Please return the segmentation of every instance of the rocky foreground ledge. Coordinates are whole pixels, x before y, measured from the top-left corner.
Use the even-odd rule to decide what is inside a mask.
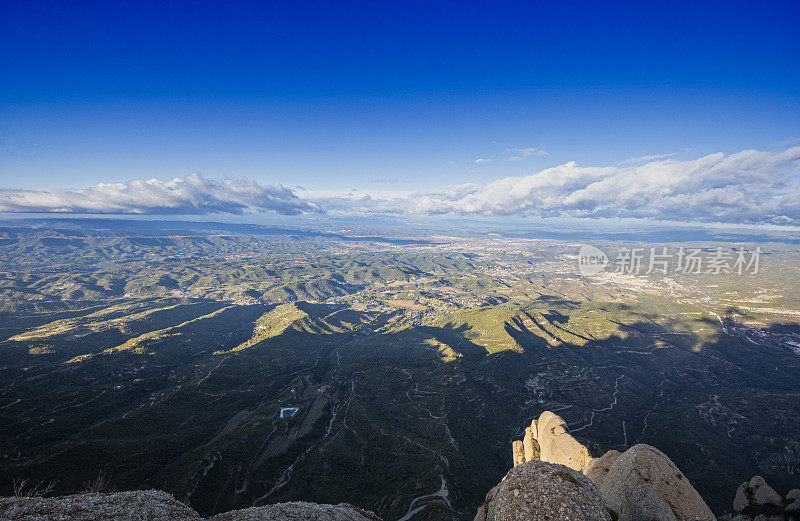
[[[599,457],[593,457],[588,450],[569,433],[566,423],[561,417],[547,410],[526,427],[523,439],[512,442],[513,468],[497,486],[490,490],[474,521],[511,521],[558,520],[581,521],[599,520],[618,521],[715,521],[715,516],[688,480],[667,455],[650,445],[638,444],[622,452],[611,450]],[[740,485],[733,502],[733,513],[719,519],[728,521],[800,521],[800,490],[794,489],[783,499],[759,475]]]
[[[159,490],[148,490],[113,493],[89,493],[53,498],[0,498],[0,520],[17,521],[382,521],[373,513],[348,504],[330,505],[301,502],[283,503],[232,511],[205,518],[167,493]]]
[[[568,432],[566,424],[557,414],[546,411],[526,428],[524,439],[512,444],[513,467],[498,485],[490,490],[474,521],[716,521],[715,517],[688,480],[666,455],[654,447],[642,444],[636,445],[623,452],[612,450],[596,458]],[[349,504],[330,505],[298,502],[276,504],[228,512],[205,518],[166,492],[154,490],[111,493],[89,493],[53,498],[0,498],[0,521],[381,521],[377,515]],[[800,489],[794,489],[783,498],[757,475],[741,485],[735,493],[732,512],[720,521],[800,521]]]

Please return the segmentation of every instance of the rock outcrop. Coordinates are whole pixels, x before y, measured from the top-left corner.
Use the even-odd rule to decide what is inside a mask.
[[[0,498],[0,519],[18,521],[49,521],[54,520],[87,521],[104,520],[159,521],[163,520],[178,521],[199,519],[199,515],[192,509],[177,500],[168,493],[156,490],[132,491],[107,494],[101,493],[90,493],[52,498],[31,497],[13,498]]]
[[[649,445],[640,444],[632,447],[616,458],[602,482],[600,489],[603,496],[611,508],[618,512],[620,520],[644,521],[653,520],[667,521],[714,520],[714,515],[700,496],[674,464],[664,453]]]
[[[0,498],[0,519],[7,521],[381,521],[374,513],[347,504],[327,505],[301,502],[276,504],[222,513],[206,520],[191,508],[178,501],[168,493],[156,490],[110,493],[89,493],[53,498]]]
[[[512,444],[513,465],[516,466],[521,464],[526,461],[523,442],[519,440],[515,440]]]
[[[591,465],[593,461],[587,448],[579,442],[568,432],[566,422],[559,416],[549,411],[544,411],[537,420],[533,420],[530,426],[526,428],[524,437],[522,441],[524,459],[515,457],[513,464],[517,465],[528,461],[537,460],[564,465],[580,472],[585,472]]]
[[[501,483],[491,491],[486,504],[481,508],[476,516],[474,521],[591,521],[611,521],[612,517],[596,486],[584,475],[565,466],[538,461],[530,461],[514,467],[509,471]]]
[[[598,488],[601,488],[606,477],[611,467],[617,459],[622,453],[616,450],[609,450],[599,458],[595,459],[589,469],[587,470],[586,475],[595,483]]]
[[[800,489],[791,489],[787,494],[785,502],[786,503],[785,512],[790,515],[796,516],[800,520]]]
[[[523,439],[514,441],[512,447],[514,465],[499,484],[490,490],[474,521],[682,521],[715,520],[714,515],[687,479],[664,453],[649,445],[638,444],[621,453],[613,449],[594,459],[587,448],[570,435],[563,419],[547,411],[526,427]],[[0,498],[0,520],[5,521],[382,521],[375,514],[348,504],[330,505],[301,502],[283,503],[232,511],[205,518],[166,492],[154,490],[112,493],[86,493],[55,498],[25,497]],[[733,503],[734,514],[721,518],[727,521],[800,521],[800,489],[793,489],[783,498],[758,475],[738,487]]]
[[[513,461],[515,469],[527,466],[532,461],[536,461],[565,466],[578,473],[586,476],[600,492],[606,504],[620,521],[638,521],[661,520],[668,521],[713,520],[715,516],[686,478],[666,455],[652,446],[640,444],[630,448],[623,453],[615,450],[608,451],[599,458],[593,458],[588,449],[570,434],[565,421],[559,416],[549,411],[545,411],[525,429],[524,440],[513,442]]]
[[[754,476],[748,481],[741,484],[736,492],[733,505],[735,515],[734,520],[739,521],[769,521],[800,520],[800,489],[791,489],[784,500],[772,487],[770,487],[761,476]]]
[[[382,521],[373,513],[348,504],[331,505],[302,502],[291,502],[250,508],[223,513],[212,517],[207,521]]]
[[[536,440],[536,435],[533,430],[535,423],[527,427],[523,439],[523,444],[525,461],[533,461],[539,459],[539,453],[540,449]]]

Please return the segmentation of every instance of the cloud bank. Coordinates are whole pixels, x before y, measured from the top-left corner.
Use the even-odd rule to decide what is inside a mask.
[[[308,211],[317,211],[316,206],[299,198],[290,190],[278,184],[263,186],[250,179],[240,177],[226,180],[212,180],[193,174],[182,178],[177,178],[170,181],[151,180],[134,180],[126,183],[100,184],[83,190],[36,190],[0,189],[0,212],[119,214],[194,214],[226,213],[237,214],[270,211],[286,215],[293,215]]]
[[[0,190],[0,212],[116,213],[121,214],[188,214],[261,212],[270,211],[290,215],[306,212],[330,212],[336,214],[437,214],[503,216],[634,218],[679,221],[800,225],[800,146],[779,152],[748,150],[726,156],[720,152],[689,161],[664,158],[643,163],[600,167],[582,166],[570,162],[525,176],[502,178],[487,184],[462,184],[434,190],[412,191],[389,190],[377,191],[315,191],[299,188],[293,191],[278,184],[263,186],[246,177],[219,181],[192,175],[170,181],[138,180],[122,184],[102,184],[83,190]]]
[[[561,217],[644,218],[658,220],[743,223],[800,224],[800,146],[777,153],[748,150],[727,156],[720,152],[689,161],[666,159],[628,166],[586,167],[570,162],[526,176],[503,178],[485,185],[459,185],[440,190],[408,193],[356,193],[308,192],[301,195],[328,210],[337,212],[528,216]]]

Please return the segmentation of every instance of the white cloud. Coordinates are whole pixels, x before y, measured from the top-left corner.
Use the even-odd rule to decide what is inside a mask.
[[[130,213],[175,214],[236,213],[270,211],[286,214],[295,214],[307,211],[327,211],[340,214],[413,214],[498,215],[557,217],[645,218],[657,220],[800,225],[800,150],[799,146],[778,152],[747,150],[727,156],[719,152],[685,162],[670,158],[640,163],[609,166],[581,166],[571,162],[524,176],[502,178],[487,184],[463,184],[432,190],[409,191],[393,190],[290,190],[280,185],[263,186],[250,179],[210,180],[194,175],[170,181],[138,180],[123,184],[102,184],[83,190],[0,190],[0,212]]]
[[[310,190],[298,192],[299,197],[312,202],[327,212],[342,214],[429,214],[447,213],[448,209],[443,209],[441,201],[456,201],[480,189],[480,185],[468,183],[468,184],[450,186],[442,189],[421,192],[394,190],[363,192],[331,190]]]
[[[527,148],[511,149],[505,152],[509,154],[515,154],[512,156],[507,158],[507,161],[520,161],[525,159],[529,157],[537,157],[548,156],[549,152],[539,147],[529,147]]]
[[[677,155],[677,151],[672,153],[660,154],[648,155],[637,157],[629,158],[619,162],[618,165],[631,164],[635,163],[648,162],[657,160],[666,159]]]
[[[772,147],[781,147],[792,146],[800,144],[800,137],[792,137],[787,139],[773,143]]]
[[[293,191],[278,184],[263,186],[250,179],[240,177],[226,180],[212,180],[194,174],[181,178],[177,178],[170,181],[151,180],[135,180],[125,183],[103,183],[87,189],[73,190],[42,190],[0,189],[0,212],[27,212],[143,214],[179,214],[240,213],[271,211],[288,215],[298,214],[305,211],[317,211],[316,206],[297,197]]]
[[[307,191],[303,196],[332,211],[364,213],[375,212],[398,213],[503,215],[555,217],[643,218],[669,220],[746,223],[800,224],[800,146],[777,153],[748,150],[727,156],[720,152],[689,161],[669,159],[628,166],[584,167],[571,162],[526,176],[502,178],[486,185],[465,185],[434,191],[359,194],[358,198],[342,196],[332,192],[321,198]]]
[[[474,160],[474,163],[477,164],[492,162],[493,160],[489,158],[478,158]]]

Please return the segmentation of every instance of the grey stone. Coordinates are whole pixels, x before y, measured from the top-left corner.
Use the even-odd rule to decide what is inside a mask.
[[[562,465],[552,464],[541,461],[531,461],[512,468],[497,488],[488,506],[486,521],[590,521],[610,521],[611,517],[599,491],[592,481],[579,472]]]
[[[89,493],[51,498],[34,497],[30,498],[0,498],[0,519],[12,521],[185,521],[197,521],[201,519],[195,511],[177,500],[168,493],[156,490],[109,493]]]
[[[737,489],[733,504],[734,510],[736,512],[740,512],[749,506],[750,506],[750,498],[748,492],[750,492],[749,486],[749,482],[744,482]]]
[[[755,505],[773,505],[782,506],[782,500],[779,494],[769,486],[761,476],[755,476],[749,481],[749,486],[752,490],[752,500]]]
[[[302,502],[291,502],[231,511],[211,517],[208,521],[381,521],[378,517],[373,513],[348,504],[331,505]]]
[[[618,450],[611,450],[604,453],[601,457],[594,460],[591,466],[587,471],[586,474],[595,484],[599,488],[601,487],[612,465],[621,454]]]
[[[380,521],[379,517],[370,512],[348,504],[330,505],[300,502],[277,504],[227,512],[205,520],[196,512],[166,492],[154,490],[111,493],[89,493],[52,498],[0,498],[0,518],[4,521]]]
[[[649,445],[640,444],[632,447],[618,457],[611,467],[600,489],[609,506],[619,513],[619,521],[687,521],[696,519],[707,520],[715,520],[716,518],[700,496],[670,459],[664,453]]]

